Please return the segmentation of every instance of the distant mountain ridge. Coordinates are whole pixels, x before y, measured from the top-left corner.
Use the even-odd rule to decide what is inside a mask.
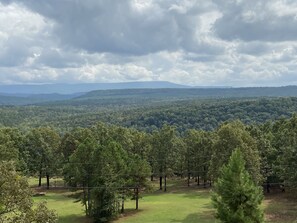
[[[177,84],[169,82],[163,81],[149,81],[147,82],[133,82],[111,83],[94,83],[72,84],[56,84],[26,85],[0,85],[0,93],[12,96],[19,96],[16,94],[24,94],[28,95],[39,94],[65,94],[84,93],[96,90],[102,90],[125,89],[146,89],[169,88],[189,88],[189,86]]]
[[[170,88],[154,89],[125,89],[103,90],[92,91],[69,100],[56,102],[50,102],[51,105],[61,105],[82,106],[80,105],[89,106],[102,106],[100,107],[109,106],[132,106],[155,103],[161,103],[168,102],[185,100],[208,99],[246,98],[285,97],[297,97],[297,86],[288,86],[286,87],[260,87],[238,88],[176,88],[174,89]]]
[[[173,88],[144,89],[121,89],[105,90],[101,90],[91,91],[74,99],[92,98],[96,97],[109,96],[123,96],[127,95],[146,96],[150,96],[173,97],[201,97],[205,98],[213,97],[218,98],[241,97],[297,97],[297,86],[286,86],[282,87],[253,87],[231,88],[226,87],[218,88],[179,88],[171,89]]]
[[[31,95],[23,94],[1,94],[0,92],[0,105],[23,105],[36,104],[48,102],[59,101],[63,100],[63,101],[75,98],[80,96],[83,94],[73,94],[65,95],[53,93],[54,94],[35,94]]]
[[[235,98],[248,98],[271,97],[297,97],[297,86],[271,87],[256,87],[234,88],[227,87],[215,88],[191,88],[187,86],[173,84],[169,82],[140,82],[135,82],[131,83],[101,84],[90,84],[97,89],[101,85],[102,85],[100,90],[89,91],[85,93],[74,93],[70,94],[52,93],[44,93],[50,91],[54,91],[53,87],[46,89],[49,85],[38,86],[41,88],[33,89],[23,88],[16,92],[6,93],[0,93],[0,105],[27,105],[31,104],[48,105],[67,105],[78,106],[82,105],[93,106],[129,105],[137,105],[147,103],[162,102],[171,101],[199,99]],[[75,89],[80,91],[90,89],[90,85],[83,84],[81,85],[72,85],[67,89],[64,85],[58,85],[62,88],[64,86],[64,92],[71,92]],[[44,91],[42,94],[33,94],[33,92],[39,92],[42,87]],[[107,88],[114,87],[113,89],[104,89]],[[29,90],[32,94],[27,94]],[[0,88],[0,92],[4,89]],[[22,94],[21,91],[26,92]],[[123,87],[129,87],[128,89]]]

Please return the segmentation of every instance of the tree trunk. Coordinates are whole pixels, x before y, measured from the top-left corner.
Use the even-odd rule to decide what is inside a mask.
[[[164,192],[168,191],[167,190],[167,176],[165,174],[164,181]]]
[[[84,200],[83,198],[84,203],[86,216],[90,216],[88,214],[88,206],[86,200],[86,190],[84,184],[83,186],[83,194]]]
[[[42,174],[42,170],[40,170],[39,173],[39,181],[38,186],[41,187]]]
[[[50,177],[49,179],[49,174],[47,172],[46,176],[47,182],[47,190],[49,190],[50,182],[49,181]]]
[[[199,187],[200,183],[200,178],[198,174],[197,179],[197,184]]]
[[[189,156],[188,158],[187,165],[188,177],[187,182],[189,188],[190,185],[190,169]]]
[[[162,176],[160,176],[160,189],[158,190],[162,190],[163,189],[162,184]]]
[[[122,200],[121,213],[124,213],[124,193],[122,196]]]
[[[206,188],[206,176],[207,176],[206,172],[206,168],[207,167],[203,166],[203,171],[204,169],[203,174],[204,175],[203,180],[204,182],[203,187]]]
[[[266,172],[266,192],[269,193],[270,193],[270,185],[268,179],[268,168],[265,168]]]
[[[190,173],[188,171],[188,175],[187,182],[189,188],[190,185]]]
[[[136,210],[138,210],[139,194],[139,189],[137,186],[136,191]]]
[[[152,174],[151,176],[151,181],[155,180],[154,179],[154,176]]]
[[[91,212],[90,214],[91,210],[91,200],[90,193],[91,195],[90,191],[90,187],[88,186],[87,192],[88,206],[88,213],[89,211],[88,216],[90,216]]]

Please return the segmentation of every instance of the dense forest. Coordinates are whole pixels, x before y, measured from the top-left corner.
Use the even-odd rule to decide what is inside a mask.
[[[209,130],[213,130],[219,126],[222,122],[240,119],[244,124],[261,123],[278,120],[282,117],[289,117],[297,111],[297,99],[292,97],[290,98],[255,98],[233,99],[209,99],[183,100],[137,104],[118,105],[114,104],[102,105],[93,104],[93,103],[73,105],[63,104],[51,104],[24,106],[4,106],[0,107],[0,125],[10,127],[17,127],[24,128],[50,125],[61,130],[69,130],[76,127],[89,127],[99,121],[112,124],[144,130],[150,132],[161,127],[165,124],[176,125],[178,131],[183,132],[190,128]]]
[[[236,149],[240,151],[245,162],[245,167],[255,184],[265,186],[267,191],[271,189],[267,186],[273,184],[288,188],[297,188],[297,177],[296,173],[297,163],[296,143],[297,129],[297,97],[264,98],[260,97],[242,98],[167,98],[166,94],[167,90],[162,90],[162,96],[156,90],[150,95],[144,90],[132,90],[145,95],[124,95],[122,90],[99,92],[101,95],[98,99],[98,92],[93,92],[70,100],[22,106],[13,105],[0,107],[0,150],[1,168],[9,174],[38,177],[41,186],[41,179],[45,178],[49,189],[52,177],[63,178],[66,189],[77,190],[86,214],[97,222],[105,222],[114,217],[124,210],[124,201],[128,198],[135,199],[137,208],[140,194],[151,189],[151,181],[158,181],[160,190],[167,191],[167,180],[174,177],[184,179],[184,186],[190,186],[190,180],[195,179],[198,186],[209,187],[218,179],[221,167],[227,163],[230,156]],[[54,214],[42,216],[46,219],[57,219]],[[52,213],[41,206],[45,211],[40,213]],[[15,169],[17,173],[9,170]]]
[[[158,179],[159,183],[159,189],[167,191],[167,178],[178,177],[188,180],[188,186],[191,178],[195,178],[198,185],[209,186],[218,178],[220,169],[228,160],[231,154],[235,149],[239,149],[243,155],[247,169],[253,181],[259,185],[278,184],[290,188],[297,187],[296,163],[297,155],[296,150],[297,116],[293,114],[292,118],[256,125],[246,125],[239,121],[225,122],[212,131],[189,129],[182,133],[177,131],[176,126],[164,125],[150,133],[114,125],[99,123],[87,128],[76,127],[70,131],[63,132],[51,127],[43,127],[23,129],[4,127],[0,128],[0,157],[3,162],[13,161],[18,171],[28,176],[38,176],[41,186],[41,178],[45,177],[49,189],[51,177],[61,176],[67,184],[67,188],[81,191],[79,198],[84,206],[86,215],[95,219],[95,222],[104,222],[117,215],[124,206],[124,200],[129,197],[138,200],[139,193],[150,188],[150,180]]]

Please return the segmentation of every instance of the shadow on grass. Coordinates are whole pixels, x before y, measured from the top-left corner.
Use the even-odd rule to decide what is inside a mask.
[[[190,191],[190,193],[184,192],[185,193],[183,197],[191,199],[198,199],[196,198],[205,199],[209,199],[210,197],[210,192],[207,190],[198,190],[196,191],[191,193]]]
[[[204,211],[201,213],[189,214],[185,219],[181,220],[174,220],[176,219],[171,220],[172,223],[176,222],[183,223],[198,223],[196,222],[203,223],[212,223],[216,222],[215,218],[214,217],[214,211],[210,210],[206,210],[208,211]]]
[[[149,192],[143,193],[142,196],[148,195],[151,196],[158,196],[162,194],[185,194],[185,197],[192,198],[194,197],[192,196],[198,196],[201,198],[209,198],[210,196],[210,188],[203,188],[194,186],[188,187],[187,186],[181,187],[177,187],[171,186],[173,187],[167,187],[167,191],[165,193],[164,189],[162,190],[157,189]]]
[[[128,208],[126,209],[125,209],[124,213],[122,213],[116,218],[111,221],[111,222],[115,222],[120,219],[122,220],[126,218],[128,218],[132,216],[136,215],[142,212],[144,210],[140,209],[136,210],[133,208]]]
[[[280,223],[278,222],[287,223],[293,223],[297,222],[297,193],[293,191],[292,191],[284,193],[268,194],[265,195],[265,200],[266,206],[265,211],[264,209],[266,219],[268,223]]]
[[[123,213],[120,215],[126,217],[135,215],[140,213],[144,210],[140,209],[136,210],[135,208],[129,208],[125,209],[124,213]]]
[[[45,194],[44,196],[40,197],[36,197],[36,200],[41,200],[56,201],[65,202],[70,200],[72,198],[67,198],[69,197],[61,195],[57,194],[54,194],[53,193],[49,194]],[[75,200],[72,201],[75,202]]]
[[[70,215],[66,216],[63,216],[59,217],[58,223],[92,223],[92,219],[85,217],[74,215]]]

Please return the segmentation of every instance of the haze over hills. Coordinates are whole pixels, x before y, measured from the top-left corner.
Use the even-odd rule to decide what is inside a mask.
[[[210,88],[192,87],[166,82],[131,82],[127,83],[99,84],[57,84],[35,85],[4,85],[0,86],[0,105],[16,105],[41,104],[74,105],[96,105],[100,106],[111,105],[120,105],[139,104],[157,102],[172,101],[193,99],[224,98],[246,98],[269,97],[297,97],[297,86],[273,87],[254,87],[236,88],[224,87]]]
[[[101,90],[124,89],[143,89],[170,88],[189,88],[189,86],[176,84],[174,83],[163,81],[149,81],[147,82],[133,82],[111,83],[92,83],[70,84],[43,84],[39,85],[35,84],[25,85],[0,85],[0,94],[9,94],[15,96],[20,96],[20,94],[30,95],[35,94],[70,94],[88,92],[96,90]]]
[[[248,98],[271,97],[297,97],[297,86],[288,86],[284,87],[260,87],[238,88],[179,88],[171,89],[173,88],[163,89],[125,89],[103,90],[92,91],[77,97],[71,99],[67,101],[60,101],[59,104],[78,105],[96,105],[100,106],[111,105],[121,105],[138,104],[158,102],[175,101],[183,100],[202,99],[234,98]]]

